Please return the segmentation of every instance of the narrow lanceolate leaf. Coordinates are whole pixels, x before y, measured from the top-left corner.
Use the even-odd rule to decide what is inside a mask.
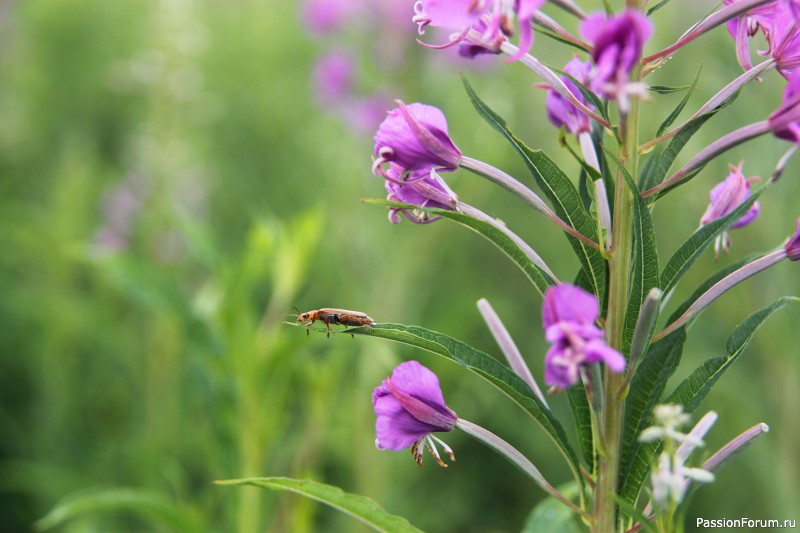
[[[759,327],[775,312],[791,303],[800,302],[800,298],[792,297],[782,297],[772,304],[752,314],[734,330],[727,340],[727,355],[713,358],[708,360],[683,381],[668,398],[668,403],[682,403],[686,412],[692,412],[702,401],[719,378],[741,355],[745,351]]]
[[[408,326],[400,324],[382,323],[369,328],[359,328],[346,331],[350,333],[383,338],[417,347],[450,359],[485,379],[507,395],[537,421],[557,446],[578,480],[582,483],[582,478],[579,471],[579,460],[568,441],[563,427],[548,408],[542,404],[528,385],[510,369],[489,355],[449,336],[417,326]]]
[[[659,287],[659,274],[654,231],[650,213],[631,176],[618,159],[609,153],[608,157],[617,164],[624,176],[633,196],[633,230],[634,243],[629,301],[625,317],[622,342],[622,352],[630,354],[630,348],[642,304],[651,289]]]
[[[554,210],[559,217],[576,230],[594,241],[599,243],[595,222],[582,203],[579,193],[574,185],[559,167],[541,150],[532,150],[511,132],[505,121],[485,104],[475,93],[465,78],[464,84],[473,105],[483,119],[506,138],[520,155],[537,184],[541,188],[552,204]],[[583,268],[592,282],[593,291],[601,302],[605,300],[606,284],[606,263],[599,251],[594,249],[577,239],[568,235],[569,240],[579,259]]]
[[[620,466],[621,496],[633,504],[639,489],[649,470],[649,464],[642,465],[637,459],[643,444],[638,441],[638,435],[649,424],[653,408],[660,398],[668,380],[674,373],[680,361],[686,336],[684,328],[680,329],[652,344],[645,355],[631,383],[629,393],[625,403],[625,416],[623,430],[621,462]]]
[[[665,295],[674,287],[680,278],[706,248],[720,235],[744,215],[763,192],[772,183],[768,181],[739,206],[727,215],[711,222],[699,228],[671,257],[664,268],[661,275],[661,287]]]
[[[800,302],[800,298],[790,297],[782,297],[773,304],[754,313],[738,326],[729,337],[727,343],[727,355],[709,359],[679,384],[663,403],[675,403],[683,405],[685,411],[691,413],[696,409],[725,370],[729,368],[744,352],[758,329],[769,316],[789,303]],[[646,478],[655,456],[660,448],[660,443],[650,442],[641,445],[631,463],[628,475],[624,478],[622,495],[631,502],[636,498]],[[655,344],[658,344],[683,331],[683,327]]]
[[[441,209],[427,208],[422,208],[412,205],[380,199],[364,199],[363,202],[371,204],[384,205],[391,207],[419,210],[457,222],[480,234],[486,238],[506,254],[528,277],[540,294],[544,294],[547,288],[555,283],[551,277],[534,264],[518,245],[505,234],[487,222],[459,212]]]
[[[200,524],[197,516],[188,509],[180,506],[162,494],[150,491],[128,488],[116,488],[104,487],[77,492],[64,498],[45,516],[34,524],[37,530],[49,529],[60,525],[76,517],[99,512],[117,512],[135,516],[161,530],[185,533],[199,533],[206,530]]]
[[[678,86],[671,86],[655,85],[647,87],[647,89],[658,94],[667,94],[684,91],[690,88],[690,85]]]
[[[566,389],[568,401],[574,420],[578,443],[582,455],[588,467],[590,472],[594,471],[595,456],[591,423],[591,410],[585,390],[582,386],[578,385]]]
[[[373,500],[363,496],[347,493],[338,487],[310,480],[303,480],[281,477],[265,477],[263,478],[251,478],[217,481],[219,485],[249,485],[268,489],[293,492],[318,501],[350,515],[376,530],[387,533],[422,533],[422,531],[412,525],[404,518],[389,514]]]
[[[670,168],[681,151],[691,138],[716,112],[715,111],[702,115],[690,121],[672,138],[667,146],[657,157],[656,162],[652,165],[647,167],[648,173],[640,176],[639,183],[640,187],[643,191],[652,188],[660,183],[665,179]]]
[[[659,127],[656,133],[656,137],[660,136],[666,131],[669,126],[673,124],[684,108],[690,98],[691,97],[699,79],[700,73],[702,69],[702,63],[692,83],[689,87],[689,90],[678,105],[665,119]]]

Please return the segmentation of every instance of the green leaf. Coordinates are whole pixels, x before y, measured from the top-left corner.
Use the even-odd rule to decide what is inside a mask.
[[[198,521],[197,516],[187,509],[180,506],[163,495],[150,491],[128,488],[113,488],[105,487],[76,492],[64,498],[45,516],[35,523],[36,530],[43,530],[53,528],[79,516],[89,513],[106,512],[126,512],[145,520],[150,524],[162,526],[171,531],[188,533],[205,531]]]
[[[629,393],[625,403],[625,416],[623,430],[620,475],[622,489],[620,495],[628,501],[634,504],[642,483],[649,471],[649,461],[643,464],[639,459],[642,445],[638,440],[639,433],[649,424],[653,407],[660,398],[668,380],[674,373],[680,361],[686,336],[684,328],[678,330],[652,344],[646,353],[631,383]]]
[[[381,323],[369,328],[358,328],[346,330],[347,333],[383,338],[413,346],[450,359],[485,379],[503,392],[537,421],[556,445],[567,461],[576,478],[582,483],[578,458],[568,441],[566,434],[561,424],[548,408],[544,406],[525,382],[510,369],[489,355],[451,337],[422,327],[388,323]]]
[[[693,81],[689,87],[689,90],[677,106],[665,119],[659,127],[656,133],[656,137],[660,137],[677,118],[685,107],[685,106],[692,95],[699,79],[702,68],[702,62]]]
[[[586,529],[575,513],[558,500],[549,495],[539,502],[528,516],[520,533],[538,533],[547,532],[570,533],[583,533]],[[556,489],[567,498],[574,499],[578,496],[578,486],[572,483],[560,487]]]
[[[680,383],[663,403],[680,403],[686,412],[691,413],[696,409],[722,374],[726,370],[741,356],[748,346],[756,332],[763,322],[776,311],[793,302],[800,302],[800,298],[784,296],[771,305],[752,314],[735,329],[727,341],[727,356],[720,356],[708,360]],[[651,466],[653,460],[660,447],[660,443],[646,443],[639,448],[631,464],[630,473],[624,480],[622,495],[629,501],[635,500]],[[658,342],[664,342],[673,335],[683,332],[682,328]]]
[[[652,7],[647,11],[647,16],[649,16],[659,9],[665,6],[670,0],[662,0],[662,1],[658,3]]]
[[[702,401],[719,378],[741,355],[745,351],[759,327],[775,312],[791,303],[800,302],[800,298],[792,297],[782,297],[772,304],[752,314],[748,318],[735,328],[727,340],[727,356],[720,356],[708,360],[699,367],[676,387],[675,391],[668,397],[667,402],[682,404],[687,412],[692,412]]]
[[[661,286],[664,294],[668,294],[676,284],[680,278],[706,248],[720,235],[743,216],[768,186],[772,183],[768,181],[741,204],[727,215],[711,222],[699,228],[671,257],[664,268],[661,275]]]
[[[473,105],[483,119],[509,141],[521,157],[536,182],[550,200],[557,215],[574,229],[598,243],[595,221],[584,207],[579,194],[574,185],[558,166],[543,151],[530,149],[509,130],[505,121],[485,104],[475,93],[464,77],[463,82]],[[567,234],[568,238],[592,284],[595,293],[600,301],[605,301],[606,285],[606,263],[599,251],[594,249],[577,239]]]
[[[572,412],[579,447],[584,460],[588,466],[590,472],[594,472],[595,455],[591,422],[591,410],[585,390],[582,386],[574,386],[568,388],[566,392],[569,405]]]
[[[657,162],[652,165],[647,167],[648,174],[640,176],[640,187],[644,190],[648,190],[661,182],[665,179],[670,168],[681,151],[691,138],[717,111],[711,111],[687,122],[679,132],[672,138],[667,146],[657,158]]]
[[[263,478],[251,478],[217,481],[218,485],[249,485],[267,489],[293,492],[318,501],[350,515],[376,530],[388,533],[422,533],[419,529],[413,526],[404,518],[389,514],[373,500],[363,496],[347,493],[338,487],[310,480],[301,480],[283,477],[265,477]]]
[[[655,85],[647,87],[647,89],[658,94],[668,94],[676,92],[680,92],[691,88],[691,85],[677,86],[672,86]]]
[[[628,303],[624,323],[622,343],[622,350],[625,354],[629,354],[632,341],[642,303],[652,288],[659,287],[658,264],[654,231],[650,213],[635,184],[629,173],[616,157],[609,153],[608,157],[617,164],[624,176],[633,196],[633,233],[634,245],[632,263],[632,277]]]
[[[525,273],[539,293],[543,295],[547,288],[555,283],[549,275],[536,266],[519,246],[508,236],[489,223],[459,212],[449,210],[429,208],[423,208],[409,204],[394,202],[382,199],[362,199],[365,204],[383,205],[396,208],[414,209],[419,210],[457,222],[480,234],[486,238],[501,250]]]

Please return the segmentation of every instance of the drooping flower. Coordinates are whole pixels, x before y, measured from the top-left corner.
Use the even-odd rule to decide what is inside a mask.
[[[376,415],[376,445],[377,449],[400,450],[410,447],[417,463],[421,466],[423,449],[427,447],[439,465],[445,467],[435,445],[437,441],[454,462],[455,458],[452,450],[438,438],[431,434],[435,432],[449,432],[454,428],[458,417],[445,403],[437,375],[416,361],[407,361],[397,366],[393,371],[391,377],[384,380],[374,391],[372,397],[373,405]]]
[[[796,233],[788,240],[784,246],[784,249],[787,256],[791,261],[795,261],[800,260],[800,218],[798,218],[797,229]]]
[[[745,178],[742,172],[743,161],[737,166],[729,165],[730,172],[726,179],[715,186],[710,193],[710,203],[701,219],[700,224],[705,225],[729,214],[745,201],[751,195],[750,184],[754,181],[758,181],[758,177]],[[733,229],[743,227],[752,222],[758,215],[760,211],[760,204],[757,200],[740,219],[729,227]],[[730,245],[730,237],[727,230],[716,238],[715,251],[718,256],[720,248],[728,252]]]
[[[430,168],[454,170],[458,167],[462,155],[449,136],[446,119],[438,108],[418,103],[406,105],[398,101],[399,107],[389,112],[388,116],[381,124],[374,137],[374,152],[376,156],[373,165],[373,173],[385,177],[381,165],[387,162],[393,162],[412,172]]]
[[[519,50],[510,60],[516,60],[526,54],[532,46],[533,35],[531,22],[534,12],[544,4],[547,0],[420,0],[415,3],[415,15],[412,20],[418,24],[418,32],[423,35],[427,26],[443,28],[455,32],[448,43],[433,48],[444,48],[461,43],[461,54],[467,57],[473,57],[481,53],[499,53],[501,44],[514,34],[514,20],[518,20],[519,30]]]
[[[558,128],[564,127],[572,134],[577,137],[584,132],[591,132],[592,124],[590,118],[553,89],[549,88],[546,100],[547,118]],[[592,63],[582,61],[576,56],[563,67],[565,72],[584,86],[588,86],[592,73]],[[587,105],[591,109],[595,108],[589,105],[581,92],[572,80],[567,77],[561,77],[569,90],[579,101]]]
[[[746,71],[753,67],[750,57],[749,38],[755,36],[759,31],[763,33],[768,43],[768,50],[758,52],[775,60],[779,71],[786,76],[789,71],[800,66],[800,31],[798,24],[797,16],[800,11],[800,4],[795,0],[780,0],[761,5],[726,23],[729,32],[735,40],[737,58],[740,64]],[[726,5],[736,4],[742,0],[725,0]]]
[[[387,196],[387,200],[410,204],[424,208],[436,208],[453,210],[457,202],[457,196],[449,187],[433,168],[420,170],[412,173],[395,164],[390,163],[389,169],[385,171]],[[395,224],[401,222],[397,213],[401,212],[410,220],[417,223],[428,223],[439,219],[441,217],[431,217],[425,212],[421,210],[414,210],[409,213],[409,209],[389,207],[389,221]]]
[[[593,44],[592,57],[597,67],[593,79],[592,90],[618,100],[621,105],[626,104],[628,95],[641,93],[640,87],[629,84],[630,73],[641,58],[643,46],[652,33],[652,25],[645,15],[638,10],[628,9],[618,16],[608,16],[602,13],[595,13],[585,18],[580,27],[581,34]]]
[[[595,296],[578,287],[566,284],[551,287],[546,291],[542,310],[542,317],[546,339],[553,344],[545,357],[545,383],[560,389],[565,389],[578,382],[581,367],[602,362],[612,371],[618,373],[624,370],[626,362],[623,356],[605,343],[603,330],[594,325],[599,313],[597,300]]]
[[[795,143],[800,143],[800,73],[789,74],[787,87],[785,88],[781,105],[769,116],[769,126],[775,136],[782,139]]]

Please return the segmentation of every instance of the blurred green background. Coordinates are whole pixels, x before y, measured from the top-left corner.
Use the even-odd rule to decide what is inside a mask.
[[[361,204],[359,198],[385,196],[382,182],[370,174],[371,130],[344,122],[341,108],[320,106],[309,74],[316,59],[331,50],[348,50],[358,59],[358,92],[439,105],[447,115],[452,136],[464,152],[529,181],[511,149],[475,115],[460,85],[459,69],[529,145],[545,149],[574,175],[578,168],[543,115],[544,92],[530,86],[538,81],[521,66],[492,59],[473,66],[415,45],[416,28],[357,11],[335,33],[308,32],[308,15],[298,3],[273,0],[1,0],[0,10],[0,399],[0,530],[32,531],[34,522],[75,491],[97,491],[99,511],[85,512],[57,526],[59,531],[361,531],[353,520],[295,495],[212,485],[214,479],[274,475],[309,477],[367,495],[426,531],[518,531],[542,493],[510,465],[458,433],[447,438],[459,461],[443,470],[430,461],[420,470],[408,454],[375,450],[370,393],[400,360],[415,358],[439,373],[447,401],[459,415],[488,427],[527,453],[554,485],[570,478],[552,444],[521,410],[473,375],[428,354],[375,339],[314,335],[281,324],[296,308],[338,307],[363,310],[379,321],[424,325],[500,356],[474,304],[486,296],[504,319],[538,378],[546,348],[539,320],[540,299],[514,265],[477,235],[445,221],[426,226],[388,224],[384,208]],[[762,328],[748,352],[698,410],[717,410],[721,419],[706,440],[712,450],[759,421],[773,429],[698,492],[688,514],[692,531],[695,517],[796,518],[800,508],[798,310],[790,307]],[[711,356],[723,354],[727,334],[748,314],[785,294],[800,295],[800,265],[784,262],[725,295],[694,326],[677,380]],[[660,256],[665,259],[697,227],[710,188],[727,174],[726,164],[745,159],[745,174],[767,176],[787,145],[767,136],[732,151],[654,209]],[[672,298],[676,304],[721,264],[779,245],[795,228],[800,167],[793,161],[781,182],[763,197],[761,218],[733,234],[733,250],[716,264],[710,250],[692,267]],[[513,197],[468,173],[445,176],[462,199],[502,219],[529,242],[563,279],[578,271],[566,238]],[[688,85],[702,60],[703,73],[685,117],[740,72],[728,33],[719,29],[689,46],[648,79],[650,84]],[[771,72],[697,134],[678,161],[729,130],[765,117],[779,103],[784,81]],[[653,17],[658,27],[648,51],[670,43],[714,3],[674,1]],[[683,95],[672,93],[645,105],[646,139]],[[539,35],[536,55],[558,67],[572,54]],[[571,429],[564,395],[551,400]],[[549,6],[546,11],[574,30],[575,21]],[[412,3],[399,1],[410,19]]]

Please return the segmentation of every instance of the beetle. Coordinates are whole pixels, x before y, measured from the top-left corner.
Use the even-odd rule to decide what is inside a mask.
[[[297,323],[308,321],[304,324],[307,328],[307,337],[309,334],[308,326],[312,325],[318,320],[326,324],[327,328],[327,336],[330,337],[331,329],[331,324],[337,324],[345,326],[358,327],[365,327],[369,328],[376,323],[373,319],[364,313],[356,311],[332,308],[323,308],[297,314]]]

